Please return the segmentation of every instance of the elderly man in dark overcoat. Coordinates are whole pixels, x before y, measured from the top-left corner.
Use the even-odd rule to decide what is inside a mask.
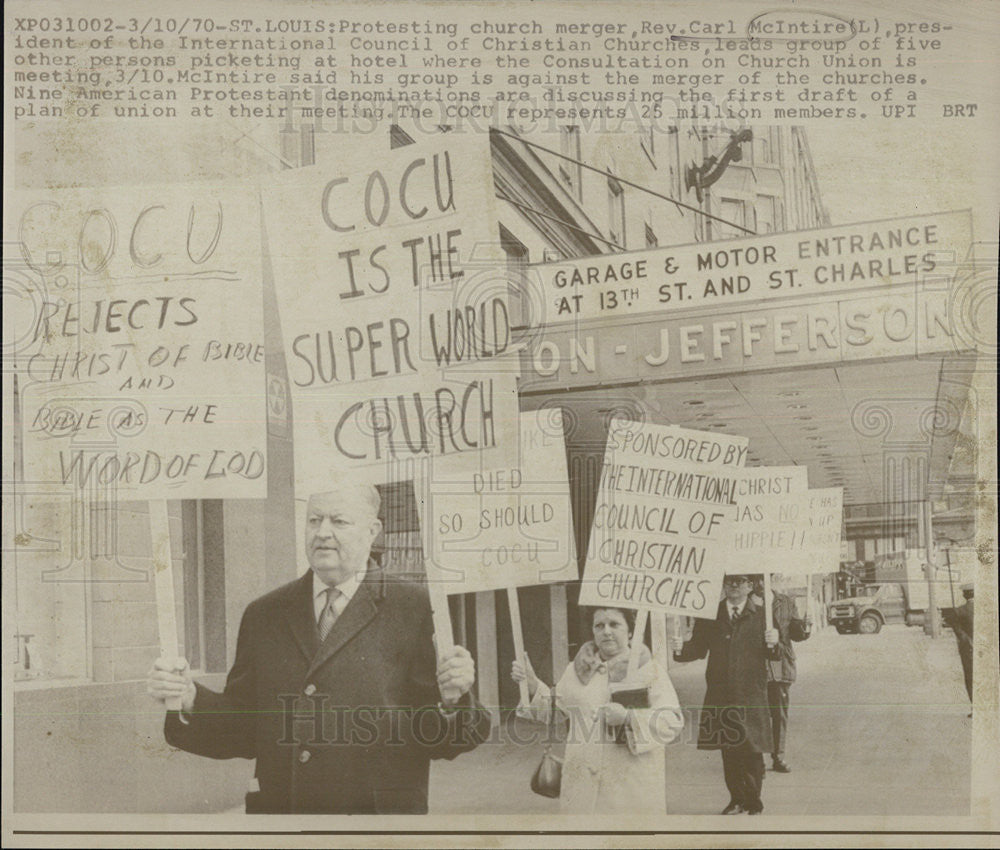
[[[150,673],[148,691],[156,700],[180,700],[180,710],[167,710],[165,740],[175,747],[210,758],[255,758],[258,789],[246,795],[247,813],[426,813],[430,759],[451,758],[473,748],[490,734],[491,717],[468,693],[474,681],[473,659],[463,647],[443,648],[436,659],[430,603],[425,587],[388,578],[368,555],[381,528],[378,491],[373,487],[346,482],[332,491],[313,495],[307,506],[305,548],[310,568],[301,577],[250,603],[241,621],[234,662],[222,694],[194,682],[184,660],[159,659]]]
[[[774,657],[779,635],[775,629],[766,630],[763,609],[748,597],[755,577],[748,575],[727,575],[724,581],[724,595],[714,620],[697,619],[690,639],[673,638],[674,660],[685,662],[708,657],[706,672],[707,689],[700,719],[698,749],[721,751],[725,781],[731,798],[721,814],[762,813],[761,791],[764,775],[764,753],[772,752],[773,742],[767,699],[768,661]]]

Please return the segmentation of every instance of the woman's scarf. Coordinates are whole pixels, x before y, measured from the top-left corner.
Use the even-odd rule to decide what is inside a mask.
[[[588,641],[582,645],[573,662],[576,674],[581,684],[587,685],[595,673],[607,670],[609,682],[620,682],[624,680],[628,671],[628,666],[630,650],[626,650],[606,661],[602,659],[594,641]],[[651,660],[651,653],[644,644],[640,651],[639,668]]]

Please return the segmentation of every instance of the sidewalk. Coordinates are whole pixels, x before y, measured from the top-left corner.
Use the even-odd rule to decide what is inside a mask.
[[[955,643],[949,630],[934,641],[916,627],[890,626],[877,635],[839,635],[830,628],[797,645],[799,681],[792,686],[787,758],[792,774],[766,773],[763,795],[767,815],[967,815],[970,804],[971,721]],[[558,802],[532,794],[528,782],[540,758],[542,745],[487,744],[451,762],[434,762],[430,771],[430,812],[435,813],[558,813]],[[670,814],[715,814],[728,802],[718,752],[698,752],[689,729],[684,742],[667,747],[667,807]],[[696,717],[704,694],[704,662],[673,665],[669,672],[688,717]]]

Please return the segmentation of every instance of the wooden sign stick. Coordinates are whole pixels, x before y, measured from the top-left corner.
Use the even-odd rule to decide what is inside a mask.
[[[515,657],[527,671],[527,662],[525,653],[517,587],[507,587],[507,594],[515,653]],[[521,704],[527,706],[530,702],[527,680],[519,681],[519,694]]]
[[[451,620],[447,594],[440,581],[428,580],[427,585],[432,611],[432,616],[436,649],[439,657],[444,651],[452,649],[454,645],[453,629]]]
[[[672,615],[672,637],[679,639],[683,639],[683,629],[681,619],[681,615]],[[668,656],[673,664],[674,658],[673,654],[671,651]]]
[[[667,633],[666,614],[658,612],[649,615],[651,638],[651,648],[653,657],[662,667],[667,668],[670,655]]]
[[[178,632],[176,616],[173,569],[166,500],[151,500],[148,504],[150,525],[159,639],[161,656],[175,661],[175,668],[178,672],[182,669],[178,655]],[[181,698],[171,698],[164,701],[168,710],[179,711],[181,707]]]
[[[765,627],[768,631],[773,628],[773,606],[771,600],[771,574],[766,571],[763,575],[763,600],[765,619]]]
[[[641,658],[641,653],[648,614],[647,609],[638,609],[636,612],[636,622],[630,650],[627,679],[638,672]]]

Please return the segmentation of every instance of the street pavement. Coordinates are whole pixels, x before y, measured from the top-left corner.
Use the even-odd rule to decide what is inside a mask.
[[[878,635],[839,635],[829,628],[796,645],[799,679],[792,687],[786,759],[793,771],[787,775],[770,771],[770,757],[762,794],[766,815],[969,815],[972,721],[954,638],[948,629],[935,641],[917,627],[887,626]],[[558,801],[536,796],[528,784],[542,753],[541,737],[528,744],[509,743],[509,735],[449,762],[438,761],[431,764],[430,813],[546,814],[558,812]],[[671,665],[669,672],[689,722],[682,740],[667,746],[666,810],[672,814],[715,814],[728,802],[719,753],[698,751],[695,746],[697,716],[704,694],[704,661]],[[532,726],[518,719],[514,732],[531,740]]]

